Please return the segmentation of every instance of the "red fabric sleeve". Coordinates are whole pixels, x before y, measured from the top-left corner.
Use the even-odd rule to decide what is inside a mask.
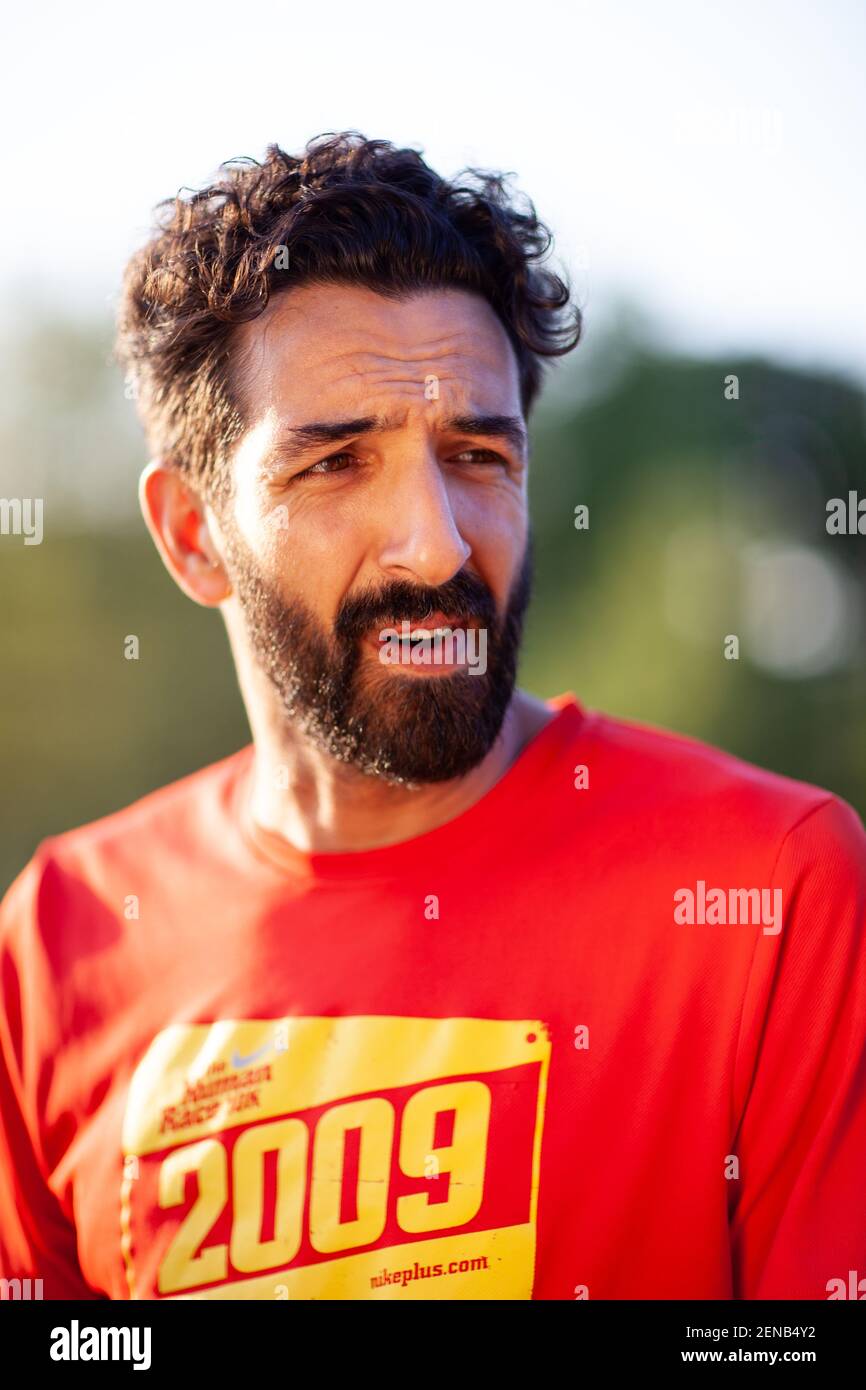
[[[778,936],[758,940],[743,1015],[735,1081],[746,1098],[733,1151],[739,1158],[739,1180],[732,1181],[729,1197],[734,1297],[744,1299],[829,1299],[828,1281],[866,1278],[866,879],[866,835],[858,817],[847,804],[833,797],[806,815],[786,837],[777,860],[772,885],[782,888],[783,926]]]
[[[37,916],[42,867],[37,853],[11,887],[0,907],[0,1278],[41,1280],[42,1299],[94,1299],[102,1296],[85,1283],[78,1261],[74,1226],[47,1181],[40,1149],[37,1100],[46,1040],[33,1035],[40,1010],[28,1006],[35,991],[45,984]],[[38,1285],[31,1283],[31,1297],[38,1297]]]

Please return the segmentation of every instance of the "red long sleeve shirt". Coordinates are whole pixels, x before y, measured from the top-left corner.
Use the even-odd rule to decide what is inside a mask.
[[[566,695],[551,702],[556,714],[490,792],[456,820],[398,845],[360,853],[304,854],[254,826],[247,812],[251,747],[98,822],[43,842],[0,908],[0,1276],[41,1279],[48,1298],[826,1299],[866,1278],[866,836],[851,807],[821,790],[764,772],[692,741],[585,712]]]

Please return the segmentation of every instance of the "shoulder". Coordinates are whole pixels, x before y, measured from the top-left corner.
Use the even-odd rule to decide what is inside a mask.
[[[709,842],[716,838],[765,851],[774,846],[779,853],[788,838],[817,846],[838,847],[866,863],[866,838],[860,818],[849,804],[827,789],[767,770],[695,738],[586,710],[575,740],[587,764],[596,763],[596,786],[599,780],[637,824],[643,818],[657,834],[674,825]]]
[[[237,777],[251,755],[250,745],[229,756],[153,791],[117,811],[73,829],[43,839],[0,903],[0,942],[22,918],[45,915],[56,921],[61,910],[72,908],[78,895],[99,895],[101,885],[133,871],[145,861],[164,856],[182,858],[194,844],[207,843],[209,827],[217,835],[220,821],[224,820]]]

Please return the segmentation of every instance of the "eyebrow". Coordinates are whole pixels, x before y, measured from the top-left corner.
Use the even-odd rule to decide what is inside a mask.
[[[328,446],[350,437],[369,434],[395,428],[392,422],[377,416],[366,416],[353,419],[329,422],[313,422],[284,429],[277,434],[268,452],[269,459],[279,456],[284,459],[300,457],[314,447]],[[504,438],[520,453],[527,444],[527,435],[521,419],[516,416],[493,414],[453,416],[443,422],[443,432],[454,433],[490,438]]]

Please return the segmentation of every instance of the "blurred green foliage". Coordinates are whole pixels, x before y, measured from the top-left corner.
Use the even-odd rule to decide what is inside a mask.
[[[781,772],[829,787],[866,810],[866,665],[863,654],[866,535],[828,536],[826,502],[855,488],[864,498],[864,399],[859,386],[824,373],[753,360],[692,360],[664,350],[637,322],[623,319],[559,367],[534,420],[531,494],[536,560],[536,583],[520,683],[542,696],[570,689],[589,707],[690,734]],[[110,350],[109,326],[38,320],[9,338],[2,353],[5,389],[0,415],[1,495],[44,498],[44,543],[26,547],[21,536],[0,535],[3,819],[0,888],[5,887],[44,837],[114,811],[149,791],[234,750],[249,737],[221,620],[187,601],[168,578],[137,515],[135,481],[145,453]],[[725,637],[740,636],[740,660],[724,659]],[[124,658],[124,638],[139,636],[140,660]],[[575,506],[589,507],[589,529],[575,530]],[[725,399],[725,379],[737,375],[740,399]]]

